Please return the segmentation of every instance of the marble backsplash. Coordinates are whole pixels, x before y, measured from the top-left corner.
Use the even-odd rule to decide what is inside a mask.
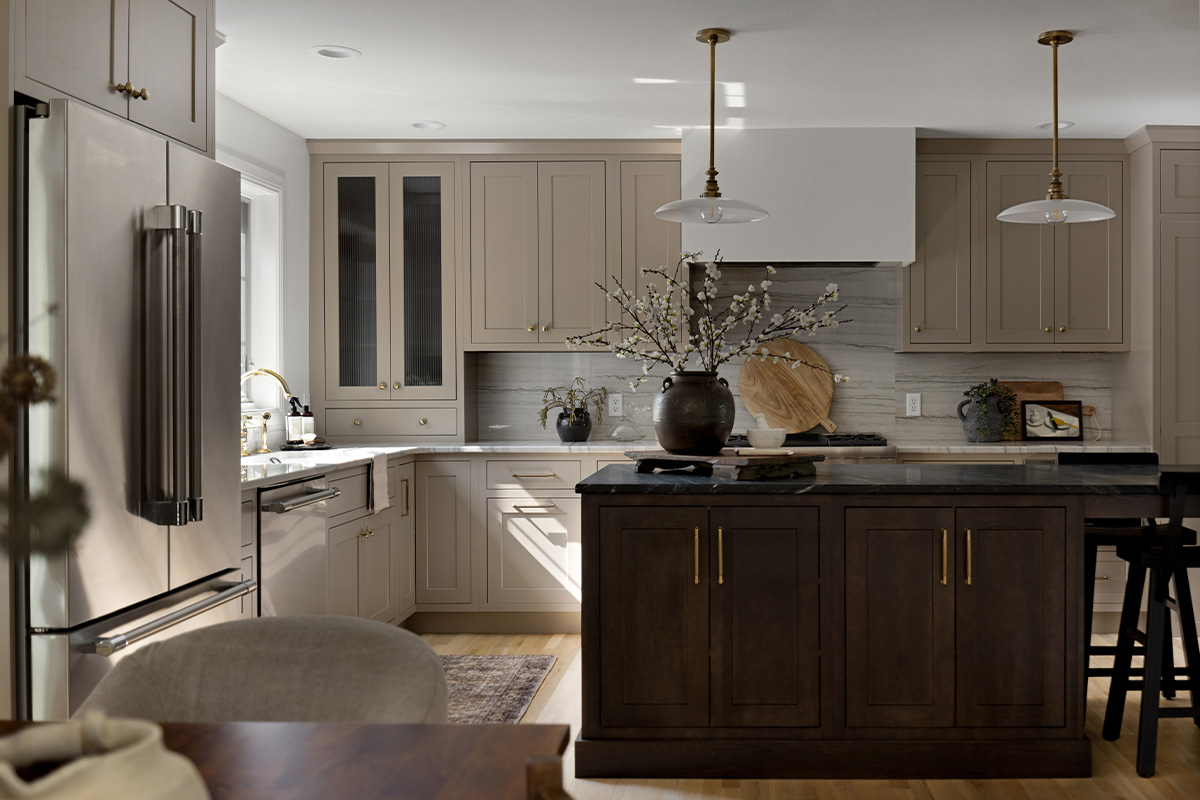
[[[1098,419],[1107,432],[1111,427],[1111,353],[1034,353],[964,354],[896,353],[897,269],[846,269],[782,269],[773,277],[772,304],[777,309],[809,302],[831,282],[840,284],[839,301],[848,307],[839,316],[849,322],[802,339],[836,371],[851,377],[849,383],[836,384],[830,416],[841,432],[878,432],[893,441],[963,442],[963,433],[955,410],[966,387],[992,377],[1008,380],[1059,380],[1064,386],[1064,397],[1097,407]],[[643,429],[652,442],[651,402],[667,370],[657,367],[635,393],[628,383],[642,373],[641,363],[616,357],[604,350],[563,353],[477,353],[478,431],[480,440],[557,439],[552,423],[543,431],[537,419],[543,388],[568,384],[577,375],[589,384],[622,393],[625,416]],[[728,292],[743,291],[748,283],[759,283],[766,274],[759,268],[725,268],[721,288]],[[904,417],[905,394],[921,392],[922,417]],[[719,370],[736,396],[740,364],[728,364]],[[753,424],[749,412],[738,401],[735,433]],[[617,421],[607,416],[592,438],[607,437]]]

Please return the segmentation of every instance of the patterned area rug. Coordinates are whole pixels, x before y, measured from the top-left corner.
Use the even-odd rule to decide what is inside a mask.
[[[453,724],[482,724],[515,723],[519,721],[555,660],[554,655],[440,655],[445,674],[448,692],[449,722]]]

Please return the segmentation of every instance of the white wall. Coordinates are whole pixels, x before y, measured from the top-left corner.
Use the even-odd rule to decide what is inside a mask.
[[[297,397],[310,393],[309,358],[309,156],[304,138],[219,93],[216,97],[216,140],[218,161],[270,184],[281,186],[281,270],[278,305],[281,348],[279,365],[259,364],[280,371]]]

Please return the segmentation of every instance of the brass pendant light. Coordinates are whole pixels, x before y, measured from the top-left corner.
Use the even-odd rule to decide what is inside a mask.
[[[715,58],[716,45],[730,40],[731,32],[725,29],[711,28],[697,32],[696,40],[710,45],[710,130],[709,165],[704,192],[697,198],[682,199],[668,203],[655,210],[655,217],[666,221],[686,223],[702,222],[711,224],[753,222],[765,219],[770,215],[766,210],[752,203],[722,197],[716,178],[715,159]]]
[[[1100,221],[1114,218],[1115,212],[1106,206],[1086,201],[1069,199],[1063,190],[1058,162],[1058,47],[1071,42],[1074,36],[1068,31],[1055,30],[1043,33],[1038,38],[1038,43],[1052,47],[1053,77],[1053,102],[1052,139],[1053,166],[1050,175],[1051,181],[1046,199],[1019,204],[1009,208],[997,215],[997,219],[1003,222],[1052,224]]]

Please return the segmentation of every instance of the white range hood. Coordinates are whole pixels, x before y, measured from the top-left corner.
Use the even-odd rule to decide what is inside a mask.
[[[778,266],[890,266],[911,264],[915,257],[915,128],[810,128],[790,129],[716,130],[715,163],[722,195],[760,205],[771,214],[765,221],[740,224],[683,224],[682,249],[711,256],[719,249],[726,263],[768,263]],[[709,131],[697,129],[682,134],[681,197],[698,196],[703,190],[708,161]]]

